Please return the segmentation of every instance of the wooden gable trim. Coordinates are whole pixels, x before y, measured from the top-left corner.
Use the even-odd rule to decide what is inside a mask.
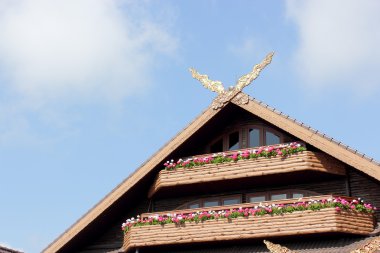
[[[219,112],[221,110],[215,110],[209,107],[200,115],[183,130],[180,132],[171,140],[166,144],[126,179],[96,205],[91,209],[74,224],[68,229],[46,248],[43,252],[47,253],[59,251],[62,247],[68,243],[81,231],[129,190],[164,159],[163,158],[168,156],[198,130]]]
[[[249,103],[245,104],[241,104],[232,102],[238,106],[263,119],[283,130],[295,136],[301,140],[315,147],[337,159],[349,165],[380,181],[380,166],[352,152],[344,147],[339,145],[309,129],[302,126],[275,111],[275,109],[270,110],[269,108],[264,106],[256,100],[250,99]]]

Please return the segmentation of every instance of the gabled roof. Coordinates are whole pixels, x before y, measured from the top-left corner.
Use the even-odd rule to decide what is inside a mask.
[[[305,142],[325,152],[339,160],[380,181],[380,164],[341,143],[301,123],[257,100],[252,98],[242,103],[231,98],[228,103],[232,103],[287,132]],[[112,191],[53,242],[43,252],[57,252],[72,240],[84,229],[97,219],[105,210],[109,208],[158,165],[175,150],[201,128],[218,113],[225,108],[226,103],[222,108],[216,110],[210,106],[200,115],[158,151]],[[238,93],[238,95],[248,96],[243,93]]]
[[[13,249],[0,245],[0,253],[22,253],[21,251]]]

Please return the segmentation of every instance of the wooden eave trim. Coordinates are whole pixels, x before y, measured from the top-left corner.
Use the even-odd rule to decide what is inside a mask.
[[[380,166],[368,160],[361,157],[356,154],[308,129],[283,116],[263,106],[257,102],[250,99],[248,104],[240,104],[232,102],[238,106],[276,126],[281,129],[295,136],[301,140],[309,144],[314,146],[322,151],[343,162],[380,181]]]
[[[53,252],[57,252],[81,231],[130,189],[155,167],[166,157],[176,149],[197,131],[221,110],[213,110],[210,106],[200,115],[195,119],[184,129],[180,132],[171,140],[166,144],[141,166],[97,204],[61,235],[46,248],[43,252],[48,253]]]

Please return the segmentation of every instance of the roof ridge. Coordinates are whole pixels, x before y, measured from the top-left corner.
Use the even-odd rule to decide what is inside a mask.
[[[380,162],[369,156],[365,154],[360,152],[352,147],[342,142],[337,140],[318,130],[316,130],[310,126],[296,119],[289,116],[289,115],[285,114],[273,107],[272,107],[265,103],[257,99],[250,96],[249,95],[249,99],[254,102],[264,107],[281,116],[286,119],[290,120],[302,127],[310,131],[311,131],[327,140],[335,144],[344,148],[354,154],[371,162],[380,167]]]

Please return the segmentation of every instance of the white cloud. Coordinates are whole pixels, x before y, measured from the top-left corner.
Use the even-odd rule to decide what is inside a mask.
[[[380,22],[380,1],[333,0],[314,0],[304,1],[288,0],[287,5],[287,15],[297,25],[299,36],[299,44],[295,54],[295,68],[304,85],[321,90],[333,88],[343,88],[351,90],[357,94],[365,96],[372,92],[380,89],[380,74],[378,70],[380,66],[380,31],[377,26]]]
[[[158,8],[148,1],[108,0],[64,0],[60,1],[42,0],[0,0],[0,143],[35,142],[46,137],[46,128],[51,132],[60,129],[74,131],[70,125],[79,117],[71,113],[76,105],[101,104],[117,108],[126,97],[143,92],[152,82],[151,78],[153,70],[157,66],[161,56],[174,57],[177,52],[178,39],[173,35],[171,24],[176,17],[170,14],[170,9],[162,5]],[[37,132],[44,133],[41,137]]]
[[[149,83],[150,69],[154,63],[155,56],[159,54],[173,54],[176,49],[176,39],[169,33],[165,24],[157,24],[151,18],[143,8],[137,4],[119,0],[69,0],[61,1],[39,0],[0,0],[0,76],[7,83],[2,85],[0,89],[7,89],[27,100],[42,105],[49,102],[63,99],[92,100],[120,100],[146,87]]]

